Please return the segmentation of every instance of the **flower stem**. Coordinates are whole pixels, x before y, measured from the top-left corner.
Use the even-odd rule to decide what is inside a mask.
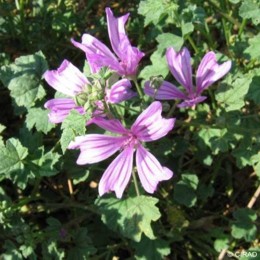
[[[247,21],[248,20],[244,18],[242,21],[241,26],[239,28],[238,37],[240,38],[243,31],[246,25]]]
[[[134,82],[138,93],[140,98],[143,100],[143,92],[140,86],[137,81],[137,79],[133,79]]]
[[[194,50],[196,54],[200,52],[199,51],[194,42],[190,35],[186,36],[187,39],[191,45]]]
[[[140,193],[138,185],[136,176],[135,171],[134,169],[132,172],[132,173],[134,184],[137,196],[140,196]]]

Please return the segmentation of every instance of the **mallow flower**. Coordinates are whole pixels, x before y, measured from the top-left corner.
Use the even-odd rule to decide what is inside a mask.
[[[159,182],[164,180],[168,180],[173,176],[173,172],[169,169],[162,166],[159,162],[143,145],[144,142],[149,142],[157,140],[165,136],[174,126],[175,118],[165,119],[161,117],[162,107],[161,102],[155,101],[138,116],[130,129],[126,129],[119,120],[113,119],[109,120],[100,117],[93,119],[93,122],[100,127],[117,135],[93,134],[89,134],[77,137],[68,146],[69,149],[80,149],[80,154],[77,160],[77,164],[81,165],[97,163],[106,159],[118,151],[120,151],[119,155],[115,158],[105,171],[99,183],[99,196],[110,191],[115,191],[117,197],[121,198],[124,191],[130,179],[133,168],[133,162],[134,152],[136,152],[136,165],[139,178],[144,189],[149,193],[153,193],[156,189]]]
[[[129,77],[133,77],[136,75],[139,62],[144,55],[138,48],[132,46],[126,34],[125,29],[125,24],[128,19],[129,14],[124,15],[118,18],[115,18],[110,8],[106,8],[106,12],[108,31],[109,37],[111,44],[113,50],[117,57],[111,52],[107,46],[97,39],[89,34],[83,34],[81,43],[77,42],[72,39],[72,43],[77,47],[83,50],[90,65],[91,70],[92,74],[98,72],[101,67],[108,67],[112,70],[116,71],[119,75]]]
[[[180,52],[176,52],[173,48],[168,48],[166,53],[166,57],[169,68],[172,74],[179,83],[185,88],[184,92],[171,83],[167,81],[161,81],[158,87],[155,87],[156,83],[149,81],[146,82],[144,91],[146,94],[159,100],[165,100],[180,99],[184,101],[177,106],[180,107],[191,107],[205,100],[207,97],[201,95],[204,90],[228,73],[231,68],[231,61],[227,61],[221,64],[217,63],[215,52],[211,51],[206,54],[201,61],[196,74],[196,86],[193,85],[192,77],[192,73],[191,60],[190,54],[187,48],[183,48]]]
[[[93,111],[92,116],[96,116],[103,113],[103,102],[112,103],[118,103],[131,98],[136,95],[131,89],[131,82],[126,79],[122,79],[114,83],[111,87],[107,86],[103,89],[99,84],[92,85],[86,77],[80,70],[67,60],[64,60],[57,70],[49,70],[45,72],[44,77],[48,84],[58,91],[69,97],[63,98],[55,98],[46,102],[44,106],[51,111],[48,113],[49,121],[53,123],[60,123],[65,119],[72,109],[76,110],[81,114],[83,114],[91,107]]]

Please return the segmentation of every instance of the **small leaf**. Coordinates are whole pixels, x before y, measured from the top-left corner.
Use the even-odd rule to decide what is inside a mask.
[[[74,137],[85,134],[86,128],[86,123],[89,118],[88,115],[83,115],[79,114],[76,110],[71,110],[70,113],[63,122],[61,126],[63,130],[62,135],[60,140],[61,146],[63,153],[65,153],[66,149],[71,141],[72,141],[76,138]]]
[[[260,22],[259,14],[260,12],[260,7],[259,2],[252,0],[245,0],[247,1],[242,1],[242,3],[239,9],[239,14],[242,18],[247,19],[252,19],[253,24],[258,25]]]
[[[188,207],[191,207],[195,205],[197,200],[197,197],[195,192],[197,188],[198,184],[198,178],[196,175],[192,174],[182,174],[181,178],[182,178],[176,185],[174,191],[174,199],[179,203],[184,205]]]
[[[145,259],[154,260],[159,260],[164,259],[164,257],[170,254],[171,250],[169,244],[169,243],[164,240],[159,239],[153,240],[148,239],[148,238],[143,236],[140,242],[136,243],[133,243],[134,248],[136,249],[135,258],[135,259],[140,260],[147,260]]]
[[[44,56],[41,52],[38,52],[33,55],[22,56],[16,59],[13,64],[1,67],[0,76],[1,81],[6,85],[11,92],[10,93],[11,97],[13,97],[15,102],[18,106],[23,106],[29,108],[33,106],[37,100],[41,100],[45,95],[45,91],[40,82],[43,74],[47,69],[47,63]]]
[[[88,235],[87,229],[85,228],[80,228],[80,229],[75,231],[73,235],[73,243],[76,245],[70,249],[68,253],[67,259],[70,260],[75,260],[73,259],[81,260],[85,260],[90,258],[88,257],[96,252],[96,248],[92,245],[92,242]]]
[[[155,25],[159,23],[162,18],[168,15],[172,15],[173,17],[173,12],[177,11],[178,7],[179,6],[175,3],[171,1],[151,0],[142,0],[139,5],[138,12],[138,14],[144,15],[145,19],[145,26],[146,26],[151,23],[155,24]]]
[[[252,79],[253,78],[249,75],[243,75],[243,77],[242,78],[238,77],[232,82],[231,78],[229,77],[222,82],[216,92],[216,99],[226,112],[241,109],[244,105],[245,104],[244,100],[250,86]]]
[[[158,42],[158,46],[157,47],[159,52],[163,55],[165,54],[165,50],[169,47],[173,47],[175,51],[179,51],[181,48],[184,42],[183,38],[177,35],[170,33],[162,33],[156,37],[156,41]]]
[[[26,124],[29,130],[31,130],[35,125],[35,127],[37,130],[46,134],[53,128],[55,127],[55,124],[53,124],[49,121],[48,116],[48,111],[41,108],[30,108],[26,117]]]
[[[150,57],[152,64],[147,66],[140,72],[139,77],[149,81],[150,77],[160,75],[165,78],[169,71],[167,65],[165,56],[160,55],[160,51],[155,51]]]
[[[247,241],[251,241],[255,239],[257,231],[256,225],[253,222],[257,219],[257,215],[256,214],[252,209],[244,208],[240,208],[233,213],[234,218],[236,219],[233,223],[231,227],[232,230],[231,233],[233,237],[239,239],[243,238]]]
[[[141,195],[137,197],[124,199],[119,200],[115,198],[103,198],[97,199],[95,203],[99,208],[102,215],[102,221],[111,229],[122,234],[122,235],[131,239],[137,242],[141,240],[142,233],[144,233],[147,237],[151,239],[155,239],[151,225],[151,222],[160,219],[160,213],[158,209],[155,205],[158,201],[156,198]]]
[[[1,151],[0,156],[0,173],[6,174],[11,172],[14,171],[23,171],[24,169],[23,159],[27,158],[28,153],[28,149],[22,146],[19,140],[15,139],[16,138],[12,138],[8,140],[7,139],[6,146],[4,147],[0,147]]]
[[[258,34],[249,39],[249,47],[247,47],[244,51],[245,54],[249,54],[251,59],[258,59],[259,61],[260,57],[259,49],[260,41],[260,33],[258,33]]]

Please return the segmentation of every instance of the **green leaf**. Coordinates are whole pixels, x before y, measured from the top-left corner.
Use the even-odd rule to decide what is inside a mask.
[[[169,243],[161,239],[151,240],[146,237],[143,236],[140,242],[136,243],[133,243],[133,245],[136,250],[135,255],[135,259],[140,260],[148,260],[146,259],[153,260],[159,260],[164,259],[165,256],[169,255],[171,251],[169,245]]]
[[[44,56],[40,51],[32,55],[18,57],[13,64],[1,67],[0,78],[4,84],[9,88],[11,97],[13,97],[15,101],[18,106],[23,106],[29,108],[33,106],[37,100],[41,100],[45,95],[45,91],[40,82],[43,74],[47,69],[47,64]]]
[[[16,138],[12,138],[8,140],[7,139],[6,145],[5,147],[1,147],[0,160],[0,173],[5,174],[15,171],[19,174],[19,172],[23,172],[24,168],[23,160],[27,157],[28,153],[28,149],[22,146],[22,145],[19,140],[15,139]]]
[[[227,77],[220,85],[216,92],[216,99],[220,105],[226,112],[241,109],[245,104],[244,100],[249,88],[252,81],[252,77],[249,75],[242,75],[242,78],[238,77],[234,80],[232,81],[231,77]]]
[[[168,47],[172,47],[176,50],[179,51],[182,46],[184,42],[183,38],[179,36],[169,33],[164,33],[159,35],[156,39],[157,43],[158,41],[157,50],[151,55],[150,59],[152,64],[147,66],[140,72],[139,77],[148,80],[150,77],[155,76],[161,75],[162,77],[166,77],[169,72],[169,71],[165,55],[165,52]]]
[[[13,78],[10,82],[8,86],[9,90],[11,91],[10,95],[14,98],[15,101],[18,106],[24,106],[28,108],[32,107],[35,103],[36,100],[41,100],[45,95],[46,94],[44,89],[40,83],[39,78],[36,78],[35,75],[31,74],[24,74],[20,76]]]
[[[76,136],[84,135],[86,130],[86,123],[89,118],[88,115],[83,115],[79,114],[77,110],[71,110],[70,113],[63,122],[61,126],[63,130],[62,135],[60,140],[61,146],[63,153],[65,153],[66,149],[68,146],[70,142],[74,140]]]
[[[23,259],[22,255],[18,249],[16,247],[14,243],[9,240],[6,240],[3,246],[3,248],[5,251],[0,256],[1,259],[8,260],[21,260]]]
[[[1,134],[5,129],[6,127],[4,125],[0,124],[0,134]],[[0,147],[3,146],[4,146],[4,144],[2,136],[0,135],[0,143]]]
[[[242,3],[239,9],[239,14],[242,18],[247,19],[252,19],[253,24],[257,25],[260,23],[260,19],[259,15],[260,11],[260,7],[259,2],[252,0],[245,0],[247,1],[242,1]]]
[[[188,207],[192,207],[196,204],[197,198],[195,191],[196,191],[198,184],[198,178],[196,175],[192,174],[183,174],[181,175],[181,179],[176,185],[174,191],[174,199],[179,203]]]
[[[80,229],[75,231],[73,235],[74,239],[73,242],[75,245],[75,247],[74,247],[69,250],[67,259],[69,260],[73,260],[75,259],[80,260],[84,260],[89,259],[89,256],[94,254],[96,252],[96,248],[92,245],[91,239],[89,238],[88,233],[86,228],[80,228]]]
[[[184,43],[184,42],[183,38],[177,35],[170,33],[162,33],[156,37],[156,41],[158,42],[158,46],[157,47],[159,52],[164,56],[165,52],[168,47],[173,47],[175,51],[179,51]]]
[[[227,249],[229,246],[230,241],[229,239],[229,235],[225,234],[223,230],[224,229],[218,228],[213,228],[211,232],[212,236],[216,238],[214,242],[214,247],[217,252],[221,252],[223,249]]]
[[[240,208],[233,213],[234,218],[236,219],[233,223],[231,227],[232,230],[231,233],[234,238],[239,239],[243,238],[247,241],[251,241],[255,239],[257,231],[256,225],[253,222],[257,219],[257,215],[252,209],[244,208]]]
[[[224,152],[228,151],[229,147],[231,146],[233,141],[235,141],[234,136],[225,128],[221,129],[213,128],[202,128],[198,133],[198,135],[203,141],[212,151],[213,154],[217,154],[220,152]]]
[[[249,42],[249,47],[247,47],[244,51],[244,53],[250,55],[251,60],[252,59],[256,59],[260,60],[259,46],[260,44],[260,33],[258,33],[258,34],[249,39],[248,44]]]
[[[260,105],[260,73],[260,69],[256,69],[251,71],[252,75],[253,73],[252,80],[252,81],[250,85],[249,90],[246,96],[246,98],[253,100],[256,103],[254,104]],[[259,40],[259,44],[260,46],[260,42]]]
[[[51,123],[48,118],[48,110],[47,110],[40,108],[30,108],[26,117],[26,124],[29,130],[31,130],[35,125],[35,127],[37,130],[46,134],[53,128],[55,127],[55,124]]]
[[[184,36],[190,34],[192,31],[193,33],[194,28],[194,24],[193,26],[192,22],[188,22],[186,23],[182,22],[181,27],[183,37]]]
[[[146,26],[151,23],[155,24],[155,25],[159,23],[162,18],[168,15],[172,17],[174,14],[178,9],[178,5],[172,1],[151,0],[150,0],[142,0],[139,5],[138,10],[138,14],[144,15],[145,19],[144,25]]]
[[[31,170],[39,176],[52,176],[57,174],[58,172],[58,170],[54,167],[55,165],[59,160],[61,156],[60,154],[50,151],[46,153],[44,153],[44,147],[39,148],[39,152],[38,159],[34,160],[32,160],[33,163],[38,166],[35,170],[35,167],[33,166]]]
[[[42,243],[42,253],[43,259],[48,260],[60,260],[65,259],[65,253],[63,249],[58,248],[57,243],[58,242],[52,241],[47,241]]]
[[[140,72],[139,77],[149,81],[150,77],[160,75],[165,78],[169,71],[167,65],[165,56],[162,56],[160,52],[161,51],[155,51],[150,57],[152,64],[147,66]]]
[[[228,1],[234,4],[236,4],[240,2],[242,0],[230,0]]]
[[[111,229],[116,232],[120,233],[124,236],[138,242],[141,240],[142,233],[144,233],[147,237],[151,239],[155,239],[151,225],[151,222],[160,219],[160,213],[158,209],[155,205],[158,201],[158,199],[142,195],[137,197],[117,200],[116,198],[103,198],[97,199],[95,203],[98,207],[102,215],[102,221]]]

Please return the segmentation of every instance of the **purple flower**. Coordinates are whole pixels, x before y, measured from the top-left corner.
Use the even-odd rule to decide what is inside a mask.
[[[82,72],[67,60],[64,60],[61,65],[57,70],[49,70],[45,72],[44,77],[48,84],[58,91],[70,97],[67,98],[58,98],[52,99],[46,102],[44,106],[50,110],[49,117],[50,122],[55,123],[61,123],[65,119],[72,109],[77,110],[81,114],[85,113],[84,105],[79,106],[75,100],[76,96],[83,98],[83,102],[88,100],[90,96],[89,90],[88,88],[91,84]],[[105,89],[103,94],[104,96],[104,102],[111,103],[118,103],[131,98],[136,95],[131,89],[131,85],[130,81],[126,79],[123,79],[118,81],[110,87],[108,85]],[[102,115],[102,103],[100,100],[95,100],[94,102],[96,109],[91,116]],[[92,90],[95,99],[95,96],[99,90],[95,89],[94,85]]]
[[[144,55],[138,48],[132,46],[126,34],[124,26],[130,14],[127,14],[118,18],[115,18],[110,8],[106,8],[106,12],[108,29],[109,36],[112,48],[118,57],[118,59],[104,44],[94,37],[88,34],[84,34],[82,37],[82,43],[78,43],[72,39],[72,43],[77,47],[83,50],[90,65],[92,73],[98,72],[101,67],[108,67],[112,70],[116,71],[119,75],[123,76],[127,76],[131,77],[136,75],[139,62]]]
[[[175,119],[165,119],[161,117],[162,107],[161,102],[155,101],[145,110],[140,114],[132,126],[130,130],[125,128],[117,119],[108,120],[101,118],[96,118],[92,121],[102,128],[113,133],[118,134],[118,136],[113,136],[98,134],[90,134],[83,136],[76,137],[75,141],[70,143],[68,149],[80,149],[81,152],[77,160],[77,164],[81,165],[99,162],[105,160],[119,150],[120,153],[107,168],[102,177],[99,184],[99,192],[100,196],[110,191],[115,191],[117,197],[121,198],[124,191],[130,179],[133,168],[133,159],[134,151],[136,151],[136,162],[138,174],[143,187],[149,193],[153,193],[160,181],[169,179],[173,176],[173,172],[166,167],[162,167],[158,160],[142,145],[142,142],[148,142],[157,140],[163,137],[174,127]]]
[[[164,80],[158,89],[154,88],[151,81],[146,81],[144,92],[148,95],[160,100],[165,100],[180,99],[185,100],[177,107],[191,107],[203,101],[208,97],[205,96],[201,96],[201,94],[204,90],[228,73],[231,67],[231,61],[227,61],[220,65],[217,62],[215,53],[211,51],[206,54],[203,58],[198,68],[196,76],[196,87],[194,87],[192,80],[192,74],[191,59],[190,54],[187,48],[183,48],[180,52],[176,52],[173,48],[168,48],[166,54],[167,62],[170,70],[172,74],[179,83],[185,88],[184,92],[180,90],[174,85]]]

